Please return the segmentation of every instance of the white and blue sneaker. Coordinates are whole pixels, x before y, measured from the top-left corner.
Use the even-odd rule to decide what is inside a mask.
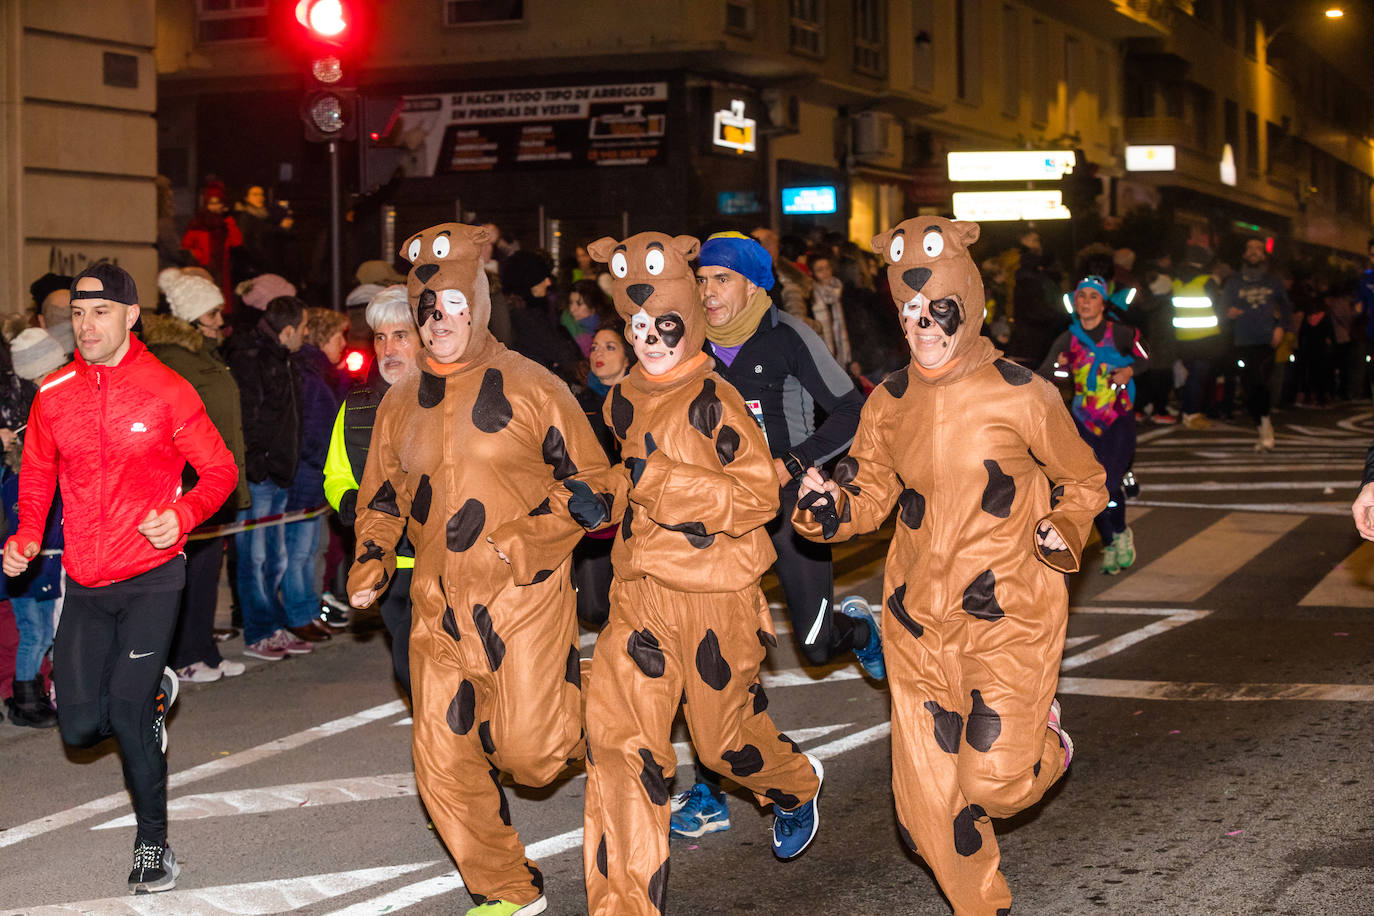
[[[865,621],[868,625],[870,635],[866,644],[862,647],[854,650],[861,665],[868,676],[876,680],[883,680],[886,676],[886,672],[879,624],[868,603],[860,596],[852,595],[842,600],[839,609],[842,614],[853,619]]]
[[[670,821],[669,837],[686,838],[699,838],[707,833],[728,830],[731,826],[725,797],[714,794],[709,786],[697,782],[687,792],[673,798],[673,811]]]
[[[824,769],[819,759],[809,754],[806,756],[818,778],[817,794],[813,799],[789,811],[774,805],[775,818],[773,826],[773,852],[779,860],[789,860],[798,856],[808,847],[815,835],[819,823],[818,800],[824,777]]]

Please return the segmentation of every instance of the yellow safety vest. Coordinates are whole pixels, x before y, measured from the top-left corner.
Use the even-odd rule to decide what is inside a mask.
[[[1220,329],[1211,298],[1206,289],[1206,284],[1210,277],[1204,273],[1185,283],[1177,279],[1173,281],[1172,299],[1173,313],[1172,323],[1177,341],[1200,340],[1219,335]]]

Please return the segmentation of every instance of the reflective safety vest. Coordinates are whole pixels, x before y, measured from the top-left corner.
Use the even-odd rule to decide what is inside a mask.
[[[1219,335],[1220,329],[1211,298],[1206,289],[1206,284],[1210,277],[1204,272],[1186,283],[1176,278],[1173,282],[1172,298],[1173,312],[1172,322],[1176,339],[1180,341],[1199,340]]]

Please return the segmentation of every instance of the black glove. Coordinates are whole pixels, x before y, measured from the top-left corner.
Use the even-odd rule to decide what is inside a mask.
[[[648,457],[658,450],[651,433],[645,433],[645,455],[643,459],[630,457],[626,459],[625,464],[630,473],[632,485],[637,485],[646,465]]]
[[[353,527],[356,522],[356,505],[358,494],[357,488],[348,490],[341,498],[338,512],[339,522],[348,527]]]
[[[811,513],[812,518],[821,525],[823,538],[829,540],[837,533],[840,523],[840,519],[834,501],[828,493],[809,491],[797,501],[797,508]]]
[[[564,486],[571,493],[567,504],[570,515],[584,528],[591,529],[604,522],[610,517],[609,500],[608,494],[595,494],[588,484],[574,478],[570,478],[564,481]]]

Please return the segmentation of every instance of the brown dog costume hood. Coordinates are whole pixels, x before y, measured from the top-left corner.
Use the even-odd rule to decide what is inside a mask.
[[[977,223],[951,220],[941,217],[920,216],[903,222],[872,239],[872,249],[887,261],[889,284],[904,332],[910,341],[909,321],[924,330],[936,326],[945,334],[953,351],[948,362],[935,370],[925,370],[913,359],[912,367],[920,377],[934,384],[944,384],[962,378],[998,357],[990,341],[981,335],[985,306],[983,279],[968,248],[979,239],[980,228]]]
[[[423,328],[424,324],[440,311],[466,319],[471,325],[470,338],[458,361],[467,362],[481,354],[493,339],[488,331],[491,309],[489,284],[480,257],[482,246],[491,238],[487,228],[453,222],[435,225],[411,236],[402,246],[399,254],[412,265],[407,280],[407,292],[417,328]]]
[[[686,359],[702,350],[706,332],[705,312],[701,309],[696,277],[690,263],[697,255],[701,244],[696,238],[684,235],[674,237],[660,232],[642,232],[619,242],[609,236],[594,242],[587,249],[594,260],[609,264],[613,278],[613,299],[616,310],[627,323],[626,338],[632,341],[638,335],[652,343],[660,339],[672,350],[680,349]],[[676,315],[677,324],[669,315]]]

